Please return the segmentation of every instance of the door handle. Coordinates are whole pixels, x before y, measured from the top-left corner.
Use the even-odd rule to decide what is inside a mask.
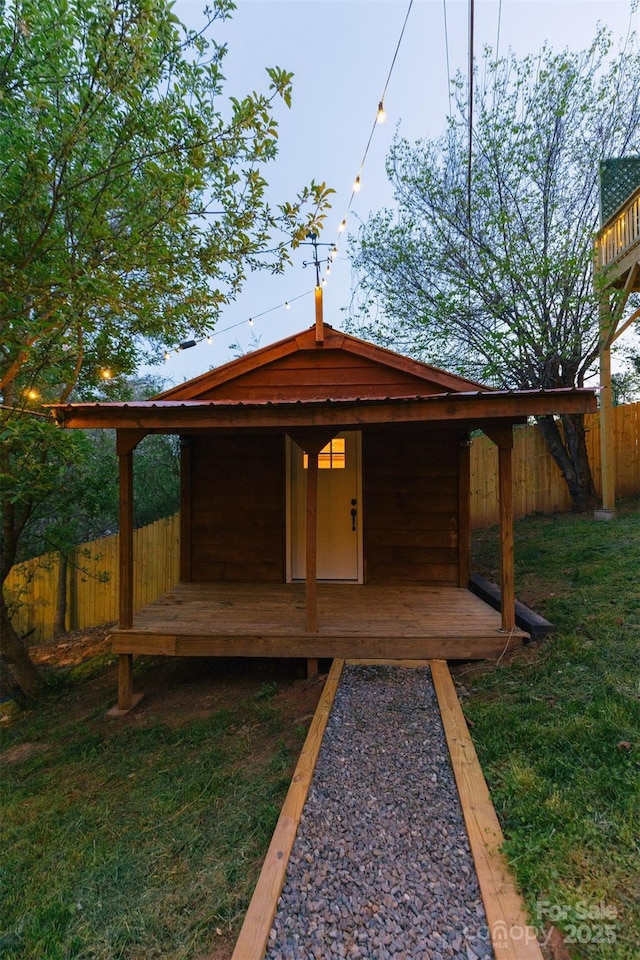
[[[352,531],[356,531],[357,507],[357,500],[352,498],[351,503],[352,507],[350,512],[352,520]]]

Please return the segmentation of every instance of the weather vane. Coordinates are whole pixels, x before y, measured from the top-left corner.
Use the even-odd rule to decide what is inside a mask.
[[[330,264],[333,258],[329,256],[323,259],[319,259],[318,248],[320,246],[333,247],[334,245],[330,243],[323,243],[319,242],[317,233],[312,232],[307,233],[307,242],[302,242],[301,245],[311,245],[313,248],[313,260],[309,261],[303,261],[303,268],[314,264],[316,271],[316,286],[320,286],[320,266],[324,263]]]

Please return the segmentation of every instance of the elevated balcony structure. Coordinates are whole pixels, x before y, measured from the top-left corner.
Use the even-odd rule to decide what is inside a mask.
[[[602,509],[595,512],[598,519],[609,519],[615,515],[615,484],[612,421],[611,346],[632,324],[640,319],[640,309],[636,309],[628,317],[624,316],[630,295],[640,291],[640,157],[606,160],[600,164],[601,227],[595,239],[594,252],[594,284],[600,299],[600,375],[601,395],[600,400],[602,487]]]

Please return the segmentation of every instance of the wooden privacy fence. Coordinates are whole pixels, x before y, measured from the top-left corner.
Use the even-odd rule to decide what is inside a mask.
[[[571,499],[560,469],[547,451],[541,433],[535,424],[514,429],[513,475],[514,517],[519,518],[532,513],[562,512],[571,509]],[[640,402],[613,407],[613,425],[615,452],[616,496],[622,497],[640,493]],[[474,439],[471,454],[471,521],[474,529],[499,523],[497,475],[498,452],[496,446],[485,435]],[[600,427],[599,414],[587,414],[585,420],[588,453],[597,492],[601,495]]]
[[[67,574],[67,629],[96,626],[118,618],[118,539],[117,535],[76,547]],[[537,512],[561,512],[570,509],[571,501],[560,471],[546,450],[541,434],[535,425],[515,429],[513,469],[515,517]],[[52,637],[59,564],[57,556],[52,554],[30,560],[13,568],[5,586],[8,600],[16,605],[13,623],[21,634],[28,634],[31,643],[41,642]],[[170,589],[179,580],[179,519],[177,515],[134,531],[134,608],[138,609]],[[640,493],[640,402],[613,408],[613,423],[616,457],[616,490],[618,497]],[[497,448],[487,437],[475,438],[471,452],[471,519],[474,528],[498,524],[497,467]],[[585,417],[588,448],[596,488],[600,493],[600,435],[598,414]]]
[[[66,629],[72,629],[101,625],[118,619],[118,589],[119,583],[118,534],[80,545],[73,550],[67,570],[67,606]],[[5,594],[9,602],[17,608],[12,618],[13,624],[22,635],[27,635],[30,643],[42,642],[52,637],[60,562],[58,554],[49,554],[14,566],[5,584]],[[139,609],[176,584],[179,578],[179,515],[134,530],[134,594],[135,608]]]

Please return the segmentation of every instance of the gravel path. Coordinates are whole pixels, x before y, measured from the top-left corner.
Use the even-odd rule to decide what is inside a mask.
[[[470,960],[494,958],[486,928],[486,921],[429,669],[376,666],[345,666],[326,730],[310,791],[293,849],[266,956],[267,960],[317,960],[336,957],[369,960]]]

